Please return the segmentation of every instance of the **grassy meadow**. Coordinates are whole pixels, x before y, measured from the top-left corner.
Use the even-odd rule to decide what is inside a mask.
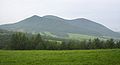
[[[70,33],[68,34],[70,39],[81,40],[86,40],[98,38],[96,36],[92,36],[80,34],[74,34]]]
[[[105,50],[101,49],[103,50],[0,50],[0,65],[120,65],[120,49],[103,49]]]

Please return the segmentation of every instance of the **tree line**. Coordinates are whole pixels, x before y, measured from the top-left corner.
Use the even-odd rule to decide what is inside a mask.
[[[96,38],[92,40],[91,39],[87,40],[80,41],[76,40],[64,40],[60,41],[47,39],[43,38],[40,34],[32,35],[30,36],[25,33],[19,32],[13,34],[12,35],[10,39],[10,40],[5,47],[5,49],[18,50],[72,50],[87,49],[109,49],[120,48],[120,41],[116,41],[113,39],[105,40],[101,40],[98,38]]]

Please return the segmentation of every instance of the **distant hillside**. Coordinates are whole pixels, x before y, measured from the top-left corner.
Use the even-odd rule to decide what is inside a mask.
[[[6,30],[0,29],[0,49],[6,46],[6,45],[10,39],[12,32]]]
[[[7,30],[1,29],[0,30],[0,35],[7,34],[11,34],[12,32]]]
[[[53,34],[60,36],[67,36],[69,32],[70,33],[81,34],[87,35],[98,36],[105,37],[103,36],[116,37],[120,37],[120,34],[113,31],[102,25],[86,19],[82,18],[72,20],[68,20],[61,18],[60,18],[56,16],[49,15],[41,17],[36,15],[33,16],[28,18],[16,23],[12,24],[0,25],[0,28],[8,30],[16,31],[29,32],[33,33],[38,32],[51,32]]]

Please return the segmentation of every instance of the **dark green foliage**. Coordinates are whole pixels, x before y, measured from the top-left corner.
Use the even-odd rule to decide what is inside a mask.
[[[58,48],[57,43],[54,41],[50,42],[49,40],[46,47],[47,50],[57,50]]]
[[[80,44],[80,49],[87,49],[87,45],[85,40],[83,41],[81,41]]]
[[[93,49],[101,49],[102,48],[102,44],[100,40],[100,39],[97,38],[93,40]]]
[[[60,50],[61,49],[62,50],[66,50],[67,49],[67,45],[65,41],[64,40],[61,44]]]
[[[81,41],[75,40],[64,40],[66,39],[59,41],[57,41],[61,39],[54,39],[53,41],[53,38],[46,38],[41,36],[40,34],[28,36],[28,34],[26,33],[19,32],[12,34],[12,35],[9,41],[11,42],[7,43],[6,44],[3,48],[17,50],[70,50],[85,49],[105,49],[105,48],[107,49],[120,48],[120,41],[116,41],[112,39],[107,40],[105,41],[106,40],[101,40],[98,38],[97,38],[93,40],[89,39],[91,40],[85,40]]]
[[[115,44],[113,39],[109,39],[111,40],[107,40],[106,43],[106,48],[111,48],[109,49],[115,48]]]
[[[119,48],[120,48],[120,41],[117,41],[116,43],[116,47]]]
[[[10,41],[11,36],[12,32],[10,31],[5,30],[1,29],[0,30],[0,49],[5,49]]]
[[[93,47],[93,43],[91,39],[89,39],[87,45],[88,50],[89,49],[93,49],[94,45]]]
[[[10,48],[13,49],[18,49],[22,50],[26,49],[26,47],[28,44],[28,39],[25,34],[25,33],[18,32],[18,33],[13,34],[11,38]]]
[[[34,36],[30,38],[27,37],[25,33],[18,32],[14,34],[13,34],[11,38],[11,43],[8,45],[10,49],[16,49],[17,51],[17,49],[21,50],[30,49],[44,49],[44,44],[42,43],[44,43],[42,39],[40,34]]]
[[[43,49],[45,48],[45,46],[40,34],[37,34],[35,38],[33,43],[35,48],[36,49],[40,49],[38,50]],[[32,40],[32,39],[31,38],[31,40]]]

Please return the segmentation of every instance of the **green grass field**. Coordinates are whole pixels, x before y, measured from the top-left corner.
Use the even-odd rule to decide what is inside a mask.
[[[102,40],[106,40],[112,38],[110,37],[105,36],[107,37],[105,37],[93,36],[81,34],[77,34],[69,33],[68,36],[69,34],[69,39],[80,40],[87,40],[92,39],[92,40],[96,38],[98,38]]]
[[[86,40],[98,38],[96,36],[92,36],[80,34],[76,34],[70,33],[68,34],[70,39],[81,40]]]
[[[0,50],[0,65],[120,65],[120,49],[107,49],[105,50]]]

